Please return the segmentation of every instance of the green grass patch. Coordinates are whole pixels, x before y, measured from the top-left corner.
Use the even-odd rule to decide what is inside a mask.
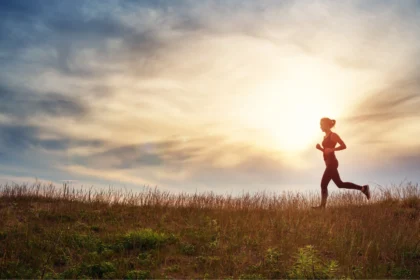
[[[70,268],[62,273],[61,272],[61,277],[66,279],[71,278],[91,278],[95,279],[110,278],[116,278],[117,267],[111,262],[103,261],[99,263],[90,264],[90,265],[82,263],[81,265],[74,267]]]
[[[129,271],[126,276],[125,279],[150,279],[151,277],[150,273],[149,271],[141,270],[131,270],[133,271]]]
[[[324,279],[337,278],[336,276],[338,267],[338,263],[334,260],[326,261],[321,259],[317,250],[311,245],[308,245],[302,248],[299,248],[298,252],[295,256],[295,262],[289,272],[289,277],[295,279]]]
[[[125,249],[138,249],[147,250],[154,249],[158,248],[166,243],[168,243],[178,240],[174,235],[170,235],[163,233],[157,232],[150,228],[146,228],[138,230],[134,231],[130,231],[121,237],[121,243]]]

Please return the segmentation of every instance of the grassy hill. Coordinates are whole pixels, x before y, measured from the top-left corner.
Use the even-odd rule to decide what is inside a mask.
[[[66,185],[59,187],[51,185],[0,185],[0,278],[126,278],[133,279],[156,278],[217,278],[228,279],[291,278],[420,278],[420,187],[416,184],[409,183],[403,186],[374,189],[371,201],[367,202],[362,194],[354,191],[341,191],[330,197],[326,210],[314,210],[309,207],[318,203],[318,194],[310,195],[288,193],[274,194],[259,193],[243,195],[239,197],[223,196],[211,193],[199,194],[172,194],[152,188],[139,193],[112,191],[96,191],[70,188]]]

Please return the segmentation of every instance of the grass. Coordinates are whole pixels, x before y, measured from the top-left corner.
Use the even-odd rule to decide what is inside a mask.
[[[418,184],[407,183],[403,186],[379,187],[374,191],[371,201],[367,202],[362,194],[352,191],[342,191],[330,196],[326,211],[311,210],[310,206],[319,203],[319,194],[304,194],[285,192],[278,194],[255,193],[236,197],[217,195],[212,193],[194,194],[172,194],[154,189],[146,189],[140,193],[115,191],[95,191],[91,189],[74,189],[65,184],[61,187],[36,183],[32,185],[0,185],[0,278],[118,278],[122,279],[177,278],[265,279],[270,278],[348,278],[420,278],[420,189]]]

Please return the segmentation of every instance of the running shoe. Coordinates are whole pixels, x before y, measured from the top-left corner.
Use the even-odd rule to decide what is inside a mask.
[[[370,198],[370,192],[369,185],[364,185],[362,189],[362,191],[366,196],[369,201]]]

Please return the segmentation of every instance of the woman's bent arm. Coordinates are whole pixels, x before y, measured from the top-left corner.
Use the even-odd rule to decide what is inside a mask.
[[[332,134],[333,140],[333,141],[338,142],[340,146],[332,149],[335,151],[338,151],[346,149],[347,147],[343,140],[340,138],[338,134],[334,133]]]

